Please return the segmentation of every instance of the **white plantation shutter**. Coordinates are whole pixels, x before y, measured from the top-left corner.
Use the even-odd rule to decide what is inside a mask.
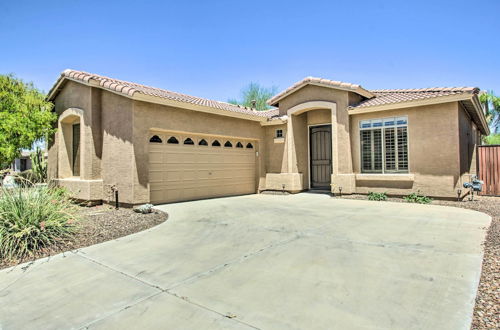
[[[367,173],[381,173],[408,172],[408,152],[407,121],[406,117],[400,117],[396,118],[392,118],[365,120],[360,122],[361,162],[361,171]]]

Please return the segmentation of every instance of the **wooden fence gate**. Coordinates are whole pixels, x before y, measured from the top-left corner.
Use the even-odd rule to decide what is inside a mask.
[[[478,150],[477,155],[478,159],[479,179],[484,181],[483,189],[480,195],[500,196],[500,145],[484,145],[482,146],[478,146]]]

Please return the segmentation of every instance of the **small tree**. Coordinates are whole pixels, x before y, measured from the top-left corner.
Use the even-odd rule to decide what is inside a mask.
[[[12,75],[0,75],[0,164],[10,164],[20,153],[21,149],[27,149],[31,148],[34,142],[50,135],[54,132],[52,124],[56,119],[56,115],[51,112],[53,105],[45,100],[45,95],[34,87],[33,83],[26,83]]]
[[[254,108],[257,110],[266,110],[272,108],[267,105],[266,101],[276,94],[278,88],[274,86],[269,88],[263,87],[259,84],[251,81],[251,83],[241,90],[241,100],[229,99],[228,102],[234,104],[239,104],[248,107]]]

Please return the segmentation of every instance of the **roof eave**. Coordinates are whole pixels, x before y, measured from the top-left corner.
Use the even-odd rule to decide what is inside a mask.
[[[483,134],[487,136],[491,134],[490,129],[487,122],[485,112],[484,114],[483,109],[477,93],[474,93],[470,99],[465,101],[469,101],[471,102],[474,109],[475,114],[471,114],[474,118],[474,115],[477,116],[478,123],[479,125],[478,126]]]
[[[147,95],[139,93],[135,93],[134,96],[130,97],[133,100],[164,105],[179,108],[212,114],[225,116],[242,119],[250,120],[260,122],[264,122],[269,118],[265,116],[253,115],[242,113],[229,111],[211,107],[172,100],[167,99],[155,96]],[[125,96],[127,95],[119,94],[121,95]]]
[[[366,113],[401,109],[415,107],[438,104],[453,102],[470,102],[470,108],[473,108],[473,112],[471,115],[483,134],[489,135],[490,131],[477,94],[478,93],[468,92],[460,94],[445,96],[427,99],[409,101],[375,106],[361,107],[357,108],[355,107],[349,107],[348,110],[349,115],[363,114]]]
[[[328,88],[346,91],[356,93],[366,98],[371,98],[375,96],[374,94],[367,90],[361,87],[353,88],[344,87],[340,86],[333,86],[326,84],[318,82],[305,81],[299,85],[287,91],[282,92],[278,94],[265,102],[271,106],[278,106],[280,101],[286,97],[298,91],[306,86],[311,85]]]
[[[211,107],[166,99],[160,97],[147,95],[137,92],[132,93],[132,95],[126,94],[111,90],[100,85],[98,81],[94,79],[90,79],[86,81],[79,80],[66,76],[63,72],[49,92],[46,98],[48,101],[52,101],[62,89],[66,81],[71,81],[88,86],[102,89],[108,92],[116,94],[130,99],[180,108],[213,114],[261,122],[266,122],[269,117],[229,111]]]
[[[428,105],[445,103],[464,100],[472,97],[472,94],[468,93],[461,94],[445,96],[423,99],[407,101],[400,102],[380,105],[373,106],[357,107],[348,106],[348,112],[353,115],[358,114],[396,109],[405,108]]]

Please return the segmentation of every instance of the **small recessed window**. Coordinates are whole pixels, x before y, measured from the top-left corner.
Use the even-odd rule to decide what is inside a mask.
[[[236,148],[243,148],[243,146],[241,142],[239,142],[236,144]]]
[[[276,132],[276,138],[280,138],[284,137],[283,132],[283,130],[281,129],[277,129]]]
[[[230,141],[226,141],[224,145],[224,147],[230,147],[228,148],[232,147],[232,143]]]
[[[194,141],[190,138],[188,138],[184,140],[184,144],[187,145],[194,145]]]
[[[169,144],[179,144],[179,141],[173,136],[171,137],[167,140],[168,145]]]
[[[162,141],[160,137],[156,135],[155,135],[151,137],[149,141],[151,143],[162,143]]]
[[[201,146],[208,146],[208,144],[206,140],[205,139],[201,139],[198,144]]]
[[[250,143],[249,142],[246,146],[246,148],[251,149],[253,148],[253,145]]]
[[[212,144],[212,146],[219,147],[221,146],[220,142],[218,140],[214,140]]]

